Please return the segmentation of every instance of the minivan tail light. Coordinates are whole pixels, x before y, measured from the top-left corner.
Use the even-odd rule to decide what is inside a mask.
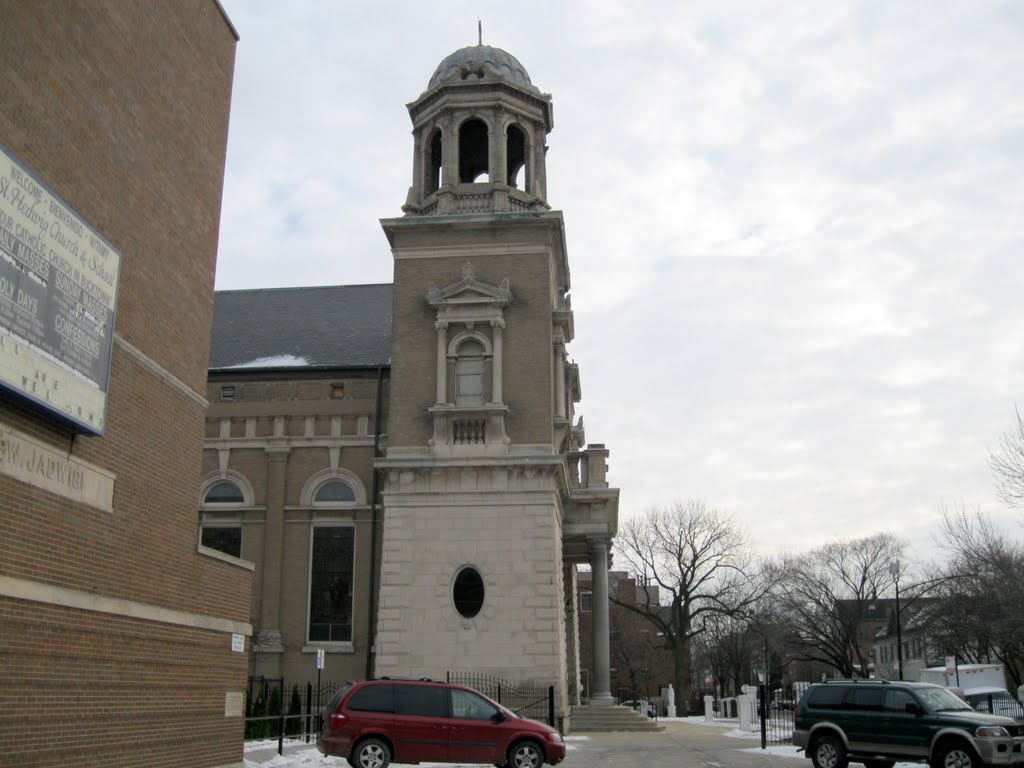
[[[330,727],[332,730],[340,728],[346,723],[348,719],[347,715],[338,713],[332,713],[330,716]]]

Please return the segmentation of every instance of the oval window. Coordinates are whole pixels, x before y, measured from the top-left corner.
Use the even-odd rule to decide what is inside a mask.
[[[484,602],[484,584],[479,571],[472,567],[465,567],[457,574],[453,588],[453,600],[457,611],[463,618],[474,618],[479,612]]]

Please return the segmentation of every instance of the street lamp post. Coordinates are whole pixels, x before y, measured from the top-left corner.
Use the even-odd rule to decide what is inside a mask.
[[[903,674],[903,663],[902,646],[901,627],[900,604],[899,586],[900,564],[900,560],[893,560],[889,566],[889,573],[894,576],[895,586],[896,629],[897,635],[897,662],[900,682],[904,679]]]

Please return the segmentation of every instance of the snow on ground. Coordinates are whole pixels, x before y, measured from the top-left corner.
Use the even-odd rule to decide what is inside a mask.
[[[338,758],[322,756],[317,750],[315,744],[306,744],[301,741],[286,739],[284,743],[284,755],[277,755],[277,740],[269,740],[245,742],[245,768],[337,768],[348,764]],[[695,725],[719,727],[726,730],[725,736],[749,741],[760,739],[760,733],[739,730],[737,720],[716,720],[708,723],[701,715],[678,718],[659,718],[659,723],[686,723]],[[791,745],[775,745],[763,750],[759,747],[737,747],[737,751],[760,754],[787,759],[807,760],[803,753]],[[565,738],[567,751],[585,749],[590,737],[582,735],[570,735]],[[479,768],[477,764],[422,763],[419,768]],[[895,768],[920,768],[920,764],[910,763],[897,763]]]

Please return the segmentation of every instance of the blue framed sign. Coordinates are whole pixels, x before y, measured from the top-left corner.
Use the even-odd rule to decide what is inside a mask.
[[[79,430],[102,436],[104,429],[121,253],[0,145],[0,388]]]

